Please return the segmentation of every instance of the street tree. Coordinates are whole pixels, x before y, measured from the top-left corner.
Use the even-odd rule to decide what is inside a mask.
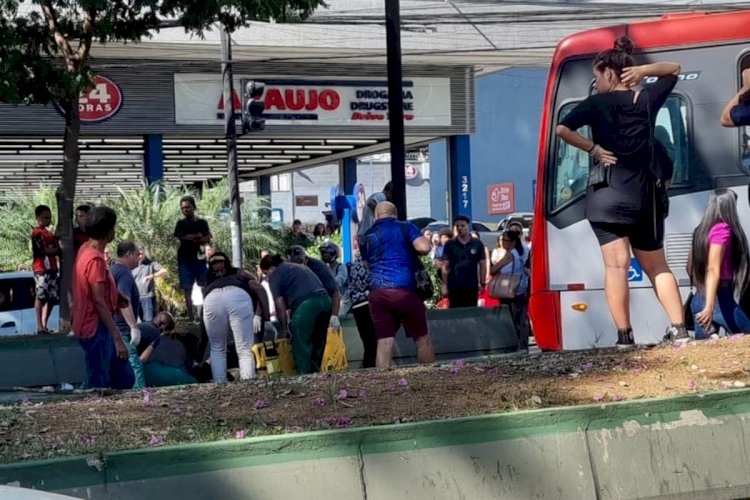
[[[15,104],[56,104],[64,117],[63,164],[61,179],[56,191],[58,206],[58,225],[62,249],[61,268],[61,294],[60,315],[62,330],[69,326],[73,261],[72,216],[80,155],[78,138],[80,133],[79,94],[90,87],[94,74],[90,61],[97,44],[120,42],[138,42],[166,27],[180,27],[199,36],[221,24],[230,33],[254,21],[293,22],[302,20],[325,3],[321,0],[31,0],[0,0],[0,102]]]

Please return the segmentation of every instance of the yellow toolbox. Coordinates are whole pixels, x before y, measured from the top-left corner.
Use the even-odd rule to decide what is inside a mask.
[[[252,350],[256,360],[256,367],[259,376],[279,374],[293,374],[295,371],[295,367],[290,344],[288,339],[283,338],[273,341],[271,340],[253,345]]]

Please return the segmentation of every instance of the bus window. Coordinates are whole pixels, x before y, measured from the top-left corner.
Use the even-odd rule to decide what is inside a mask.
[[[741,127],[740,146],[740,152],[742,164],[746,169],[750,169],[750,126]],[[750,67],[750,53],[741,59],[739,67],[739,77],[741,82],[741,75],[742,71]]]
[[[688,162],[689,156],[687,122],[687,107],[685,101],[679,96],[671,95],[659,111],[657,115],[654,139],[660,142],[665,148],[673,164],[673,170],[672,185],[685,184],[689,179],[689,167]]]
[[[687,107],[685,101],[679,96],[671,95],[659,111],[657,115],[654,139],[662,143],[673,163],[673,170],[672,185],[685,184],[689,178],[689,156],[687,122]],[[554,211],[585,194],[587,183],[587,176],[590,164],[590,158],[587,153],[567,144],[558,138],[557,143],[554,179],[554,189],[550,210]],[[559,119],[560,121],[579,103],[575,102],[567,104],[561,109]],[[590,127],[584,127],[578,131],[586,137],[590,138]]]
[[[554,190],[552,197],[551,211],[556,210],[573,200],[585,194],[590,160],[588,153],[572,146],[557,138],[556,156],[554,176]],[[560,110],[558,122],[562,120],[578,103],[574,102],[566,105]],[[586,137],[590,139],[590,129],[587,125],[578,131]]]

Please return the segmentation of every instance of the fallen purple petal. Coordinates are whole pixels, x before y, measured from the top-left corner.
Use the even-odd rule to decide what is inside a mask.
[[[679,350],[684,348],[686,344],[684,343],[673,343],[670,347],[674,350]]]
[[[318,397],[313,400],[313,403],[318,406],[325,406],[326,404],[326,403],[325,399],[321,397]]]
[[[351,420],[349,417],[345,416],[341,416],[336,420],[335,427],[338,428],[342,428],[347,427],[351,425]]]
[[[458,368],[461,368],[465,366],[465,362],[463,359],[459,359],[454,362],[453,365]]]
[[[581,369],[584,373],[587,372],[591,371],[593,368],[593,362],[587,362],[587,363],[581,366]]]
[[[155,435],[152,434],[149,443],[152,447],[159,446],[165,443],[164,437]]]
[[[408,386],[409,384],[408,380],[404,378],[402,378],[398,380],[398,385],[403,386]]]
[[[745,335],[741,333],[737,334],[734,334],[729,337],[730,340],[739,340],[743,338],[744,338]]]
[[[599,402],[603,401],[605,397],[606,396],[600,395],[594,395],[593,398],[594,401]]]
[[[357,397],[361,399],[366,399],[367,395],[367,394],[365,390],[359,390],[358,395]]]
[[[344,389],[341,389],[336,396],[336,399],[339,400],[347,399],[348,395],[348,391]]]
[[[269,406],[269,405],[268,401],[264,400],[260,399],[262,400],[257,400],[255,404],[255,409],[257,410],[265,408]]]
[[[84,443],[89,446],[92,446],[96,444],[97,440],[96,436],[84,436],[83,439]]]
[[[692,379],[689,383],[689,389],[691,390],[695,390],[697,387],[697,383],[693,380]]]
[[[451,366],[449,369],[449,373],[454,374],[454,375],[459,373],[460,370],[461,369],[455,366]]]
[[[616,395],[613,397],[613,401],[622,401],[626,398],[625,397],[620,395]]]
[[[237,432],[236,430],[235,437],[237,439],[244,439],[245,437],[245,431],[243,430],[238,430]]]
[[[392,385],[387,386],[386,390],[390,391],[394,391],[395,389],[395,385],[394,385],[390,384]]]

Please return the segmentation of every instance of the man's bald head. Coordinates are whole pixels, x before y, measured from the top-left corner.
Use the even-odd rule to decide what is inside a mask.
[[[375,211],[375,218],[379,220],[385,218],[397,218],[398,215],[396,206],[393,203],[386,201],[377,204]]]

